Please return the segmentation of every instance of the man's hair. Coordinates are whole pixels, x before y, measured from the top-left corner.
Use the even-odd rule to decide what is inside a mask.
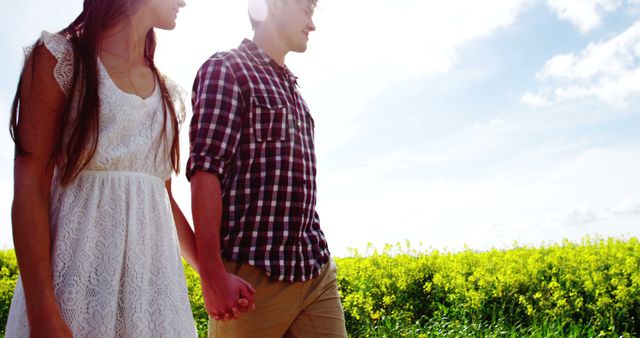
[[[257,20],[253,18],[250,11],[249,11],[248,15],[251,23],[252,29],[254,30],[259,26],[260,22],[260,20]],[[318,0],[294,0],[297,1],[306,1],[309,5],[311,8],[315,9]],[[268,0],[261,0],[264,1],[270,1]],[[273,1],[277,1],[279,0],[275,0]],[[248,0],[250,1],[252,0]],[[289,0],[285,0],[287,1]]]

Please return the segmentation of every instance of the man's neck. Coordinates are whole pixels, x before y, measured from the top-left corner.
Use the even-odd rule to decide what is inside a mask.
[[[260,48],[270,57],[277,63],[281,66],[284,66],[285,62],[285,57],[288,51],[278,40],[273,32],[265,29],[256,29],[255,34],[254,32],[253,42]]]

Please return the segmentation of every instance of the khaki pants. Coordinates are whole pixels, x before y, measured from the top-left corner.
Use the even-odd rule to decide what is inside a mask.
[[[249,265],[230,262],[225,262],[226,270],[244,279],[252,285],[256,291],[254,296],[256,309],[242,315],[238,320],[228,321],[216,321],[210,317],[209,324],[209,338],[241,337],[264,338],[297,337],[311,338],[320,337],[347,337],[344,319],[344,315],[337,288],[336,271],[336,264],[331,258],[316,278],[303,282],[288,283],[270,280],[260,269]]]

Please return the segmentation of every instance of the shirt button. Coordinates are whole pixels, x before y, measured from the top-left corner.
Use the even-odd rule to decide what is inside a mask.
[[[298,127],[301,127],[302,125],[302,124],[299,120],[297,123]]]

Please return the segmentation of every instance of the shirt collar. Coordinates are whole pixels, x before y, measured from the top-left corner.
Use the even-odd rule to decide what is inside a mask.
[[[239,48],[244,52],[249,55],[251,59],[255,62],[262,65],[273,64],[277,65],[277,63],[265,52],[260,48],[252,41],[248,39],[244,39],[241,44]]]
[[[241,44],[239,48],[248,55],[255,62],[262,65],[269,65],[281,71],[283,71],[292,82],[297,85],[297,77],[290,71],[286,65],[281,66],[274,60],[263,50],[259,47],[252,41],[248,39],[244,39]]]

